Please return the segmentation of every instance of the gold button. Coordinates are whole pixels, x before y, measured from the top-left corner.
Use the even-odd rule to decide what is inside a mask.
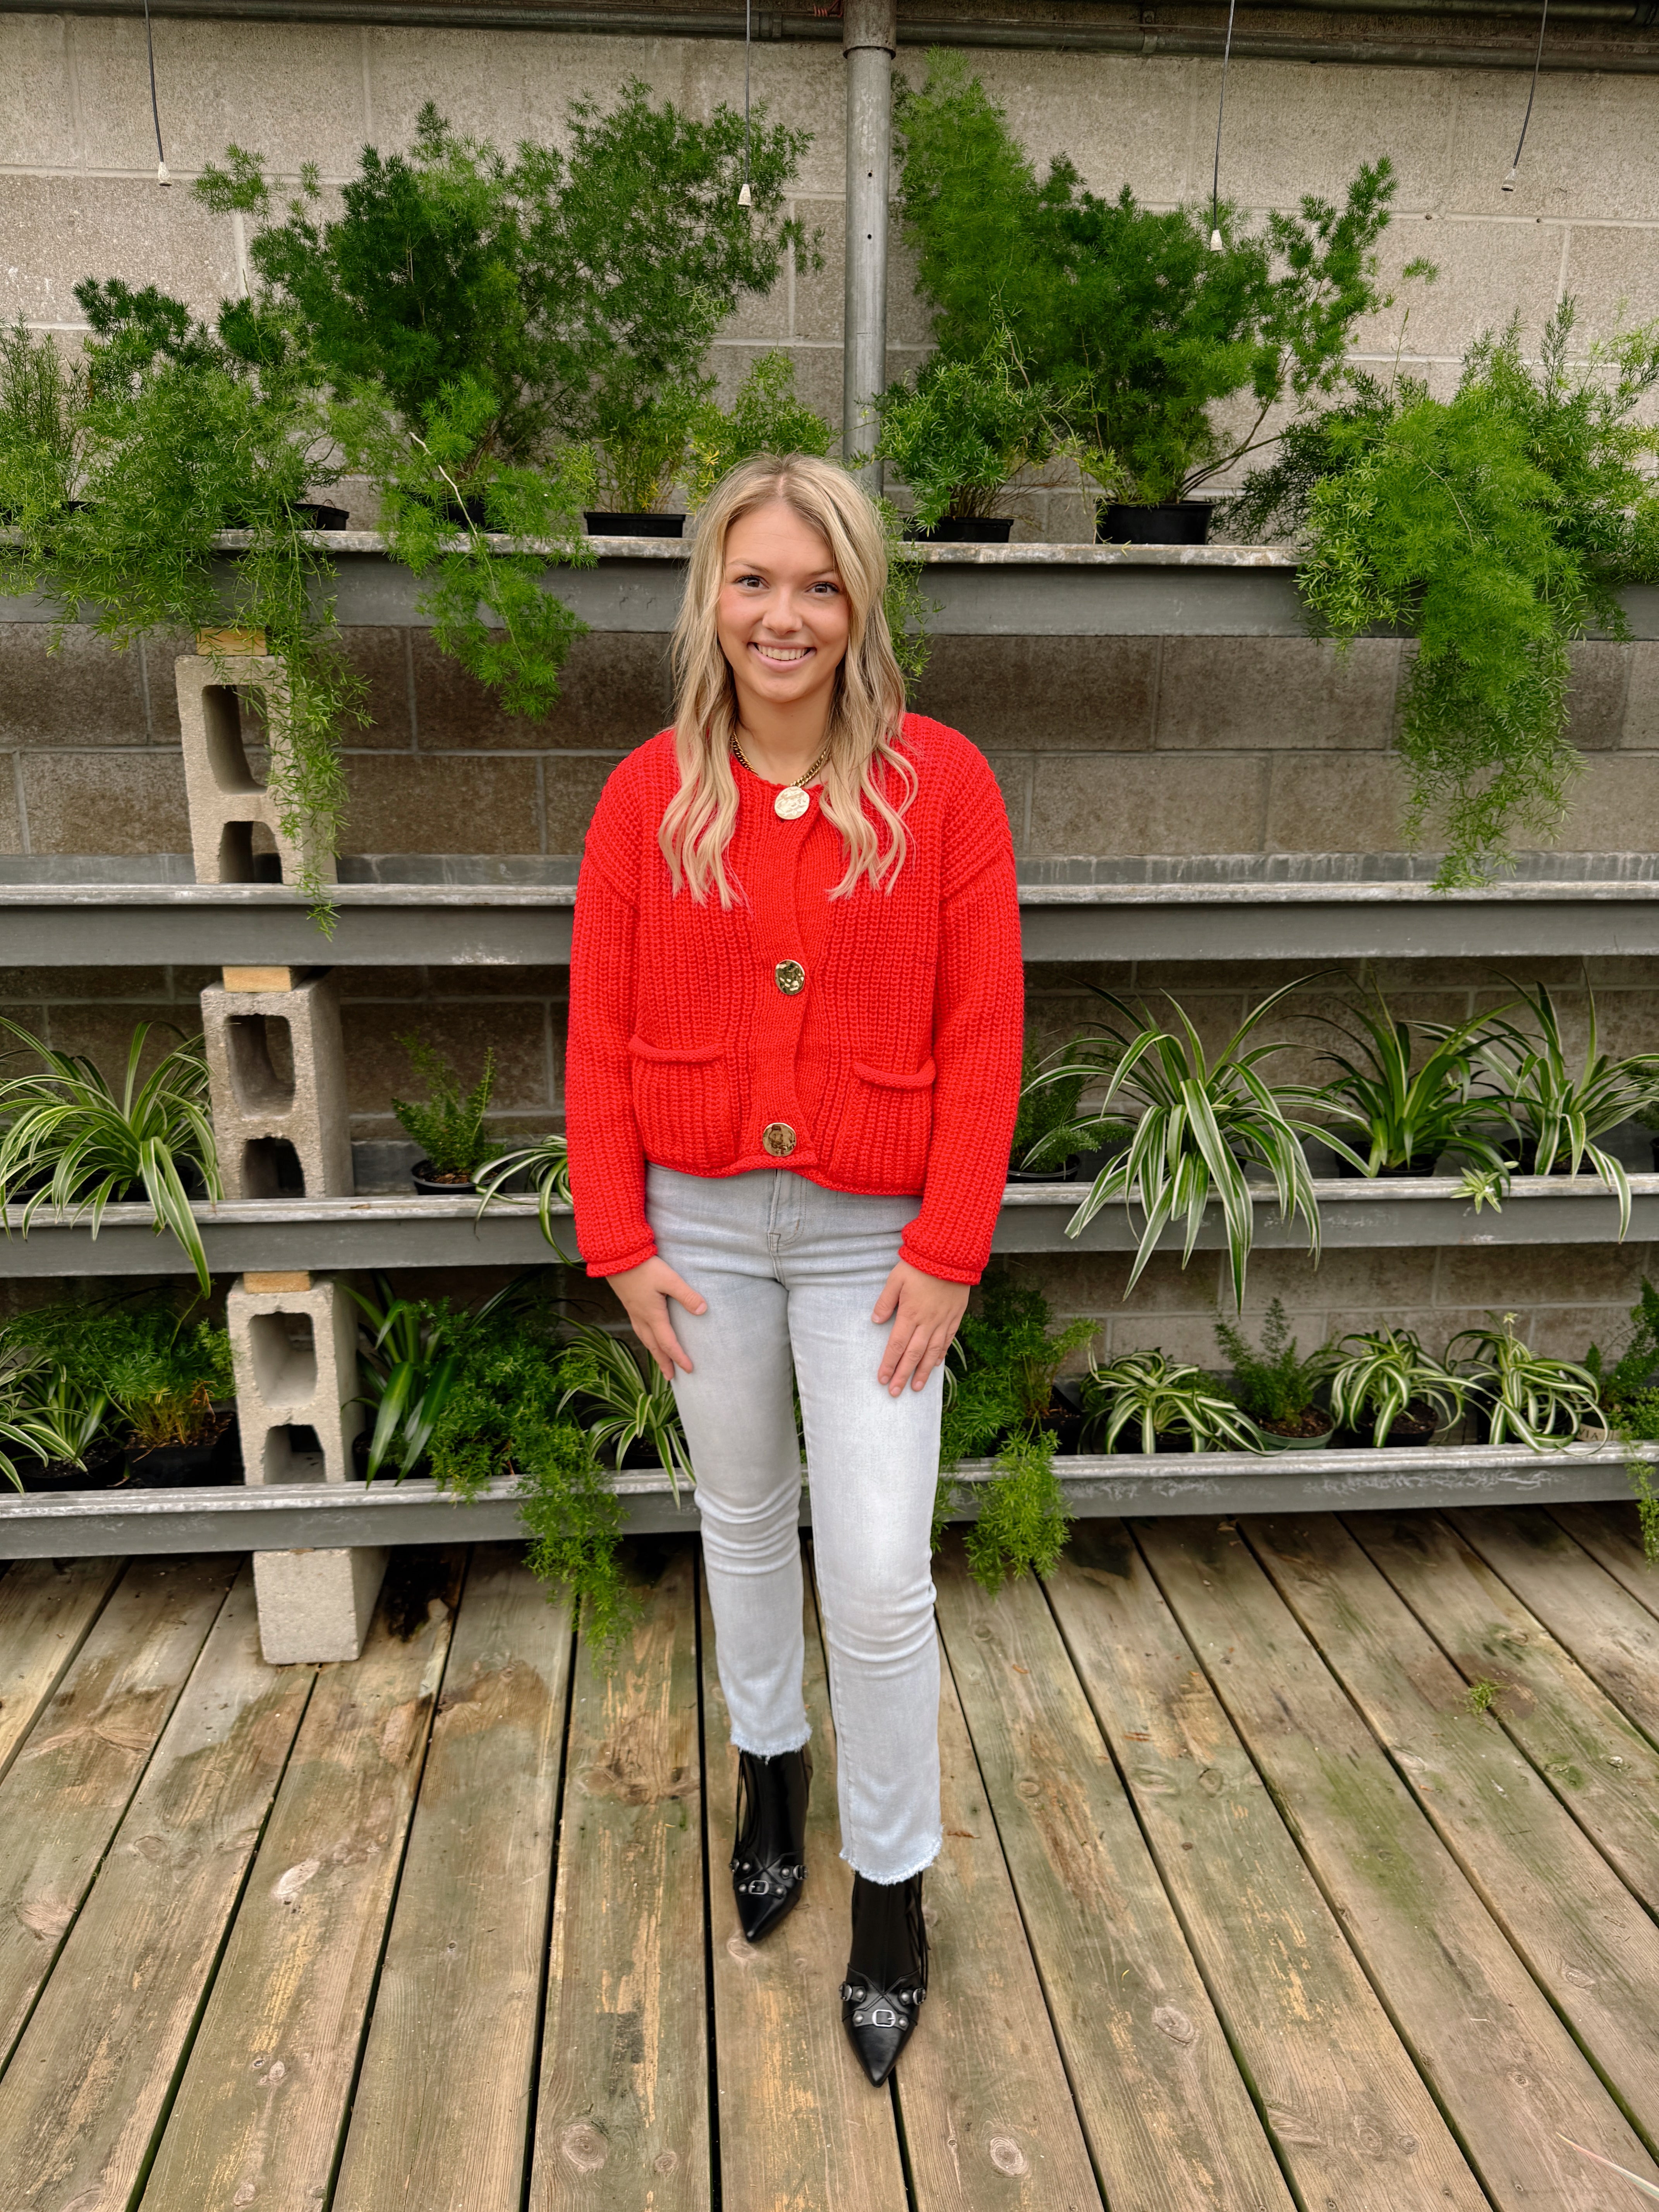
[[[778,963],[775,970],[775,980],[780,991],[788,995],[796,995],[805,988],[805,970],[799,962],[791,959]]]
[[[768,1154],[775,1158],[782,1158],[792,1154],[797,1143],[796,1133],[791,1126],[785,1122],[778,1121],[768,1125],[763,1132],[763,1146]]]

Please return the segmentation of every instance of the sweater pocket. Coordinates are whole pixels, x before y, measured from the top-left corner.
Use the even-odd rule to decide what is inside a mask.
[[[886,1191],[919,1195],[924,1188],[931,1135],[935,1064],[930,1058],[916,1073],[902,1073],[855,1063],[836,1148],[841,1158]]]
[[[716,1172],[730,1165],[737,1150],[732,1085],[724,1044],[664,1048],[635,1036],[629,1039],[633,1100],[646,1157],[659,1164],[694,1173]]]

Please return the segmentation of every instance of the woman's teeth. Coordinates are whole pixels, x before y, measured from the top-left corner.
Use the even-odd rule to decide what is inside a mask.
[[[806,647],[789,648],[771,647],[757,644],[752,648],[762,658],[783,665],[792,664],[805,659],[811,649]]]

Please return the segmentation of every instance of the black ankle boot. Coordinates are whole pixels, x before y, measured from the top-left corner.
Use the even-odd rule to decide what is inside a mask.
[[[744,1935],[750,1942],[757,1942],[783,1919],[797,1902],[805,1877],[805,1832],[811,1770],[810,1753],[804,1748],[769,1757],[740,1752],[737,1834],[731,1862],[735,1897]]]
[[[843,2023],[872,2086],[882,2087],[914,2031],[927,1988],[928,1947],[922,1907],[922,1875],[897,1884],[877,1884],[855,1875],[852,1905],[852,1942],[847,1976],[842,1990]]]

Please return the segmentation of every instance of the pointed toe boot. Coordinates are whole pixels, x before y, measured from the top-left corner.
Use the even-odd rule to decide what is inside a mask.
[[[811,1772],[810,1753],[805,1748],[769,1757],[740,1752],[737,1833],[731,1862],[734,1893],[743,1934],[750,1943],[759,1942],[786,1917],[798,1901],[805,1875],[805,1832]]]
[[[872,1883],[855,1875],[852,1910],[852,1943],[847,1974],[841,1990],[843,2024],[872,2086],[882,2087],[915,2029],[927,1989],[928,1965],[927,1938],[922,1911],[922,1876],[917,1874],[906,1882],[887,1885]]]

